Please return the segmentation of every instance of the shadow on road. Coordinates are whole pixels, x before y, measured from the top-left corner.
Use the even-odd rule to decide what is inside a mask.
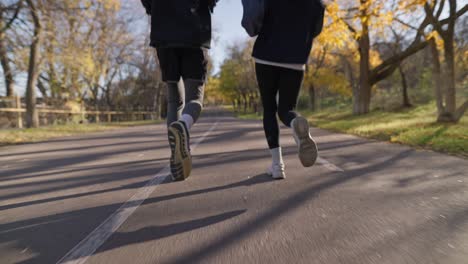
[[[155,135],[139,135],[138,138],[140,139],[143,137],[151,137],[147,140],[133,141],[128,141],[128,138],[125,138],[127,142],[122,142],[107,144],[99,144],[99,143],[91,145],[86,146],[74,147],[65,147],[61,146],[58,148],[54,148],[52,147],[46,150],[32,151],[24,152],[20,152],[12,154],[8,154],[0,155],[0,157],[11,157],[31,155],[46,155],[49,153],[54,153],[54,154],[62,152],[70,152],[74,151],[91,150],[101,149],[113,147],[122,147],[126,145],[153,144],[159,142],[164,142],[168,141],[164,139],[156,140],[157,136]],[[48,144],[53,144],[53,142],[49,142]],[[118,137],[121,139],[123,137]]]
[[[242,181],[226,185],[208,188],[190,191],[186,192],[176,193],[170,195],[164,196],[160,196],[156,198],[151,198],[146,200],[141,204],[150,204],[158,202],[180,198],[202,194],[236,188],[241,187],[246,187],[264,183],[275,181],[271,177],[265,174],[259,174],[259,175],[252,177]]]
[[[37,162],[30,167],[0,173],[0,178],[15,179],[53,175],[60,172],[43,172],[47,170],[75,166],[79,168],[64,170],[63,173],[87,171],[85,175],[65,178],[59,181],[51,180],[38,181],[33,184],[18,184],[17,187],[38,187],[21,192],[14,192],[0,197],[1,200],[25,197],[32,195],[109,183],[132,179],[137,179],[135,183],[111,188],[66,195],[1,206],[0,211],[10,209],[110,192],[139,188],[147,182],[143,177],[150,177],[162,167],[161,162],[165,163],[165,159],[129,162],[117,164],[113,163],[96,167],[80,167],[83,163],[103,159],[123,153],[154,150],[154,146],[144,146],[132,147],[127,146],[118,151],[102,151],[98,153],[82,154]],[[106,205],[88,208],[12,222],[0,226],[0,244],[10,245],[21,250],[25,248],[35,253],[31,258],[19,263],[54,263],[76,245],[100,223],[120,207],[120,202]],[[256,218],[230,232],[222,234],[213,242],[191,252],[182,252],[178,258],[172,259],[169,263],[199,263],[240,241],[245,239],[284,215],[312,200],[324,191],[357,179],[366,181],[385,176],[384,170],[411,156],[415,151],[403,149],[386,154],[386,159],[382,161],[370,154],[362,155],[370,165],[341,173],[329,173],[318,182],[309,182],[302,191],[293,194]],[[131,244],[155,240],[222,222],[242,214],[246,210],[238,210],[172,224],[152,226],[128,233],[118,233],[98,251],[101,252]],[[246,150],[199,155],[195,156],[195,168],[236,164],[243,161],[254,161],[268,156],[266,149],[250,149]],[[150,204],[214,192],[266,183],[272,181],[266,174],[260,174],[248,179],[229,184],[155,197],[145,200],[142,204]],[[369,143],[369,141],[344,140],[320,145],[322,150],[335,150],[341,147],[351,147]],[[457,224],[468,221],[467,210],[447,216],[447,221]],[[251,132],[262,128],[245,127],[236,133],[230,133],[228,137],[244,137]],[[228,140],[224,132],[209,138],[205,143],[220,143]],[[296,148],[290,147],[284,149],[284,155],[296,155]],[[14,260],[2,259],[7,263],[14,262]],[[237,121],[229,119],[234,127]],[[402,185],[411,183],[403,181]],[[444,192],[453,191],[446,188]]]
[[[408,150],[399,153],[383,161],[364,168],[348,171],[346,175],[336,174],[333,178],[312,186],[300,192],[258,217],[254,220],[228,233],[221,236],[212,243],[191,252],[187,252],[176,258],[167,262],[172,264],[183,263],[201,263],[208,257],[216,255],[219,251],[247,238],[249,235],[253,234],[256,230],[264,228],[281,216],[286,214],[291,211],[296,209],[306,202],[314,198],[322,192],[326,190],[371,173],[375,173],[391,166],[400,160],[408,158],[414,151]],[[466,217],[464,221],[468,220]]]
[[[94,162],[120,155],[127,155],[131,153],[139,153],[153,151],[160,149],[166,149],[167,145],[161,146],[156,146],[148,144],[136,147],[127,147],[111,149],[104,151],[97,151],[91,147],[89,153],[84,153],[63,157],[59,157],[38,161],[29,161],[30,165],[26,167],[18,169],[5,169],[0,172],[0,180],[20,179],[27,174],[27,178],[31,178],[35,177],[35,173],[65,167],[76,166],[83,163]],[[90,152],[95,150],[96,152]]]
[[[72,226],[80,225],[80,230],[89,233],[94,229],[97,221],[101,222],[121,206],[121,203],[114,204],[72,211],[60,214],[41,217],[0,225],[0,244],[14,242],[17,247],[22,248],[27,248],[37,253],[34,257],[26,261],[18,263],[55,263],[67,251],[80,242],[82,235],[74,233]],[[175,234],[174,232],[183,232],[220,222],[239,215],[246,211],[242,211],[235,211],[191,221],[185,222],[188,226],[184,227],[182,223],[165,226],[158,226],[149,228],[155,232],[145,236],[138,236],[142,231],[131,234],[122,234],[117,245],[112,246],[112,248],[126,245],[123,242],[132,243],[136,243],[156,239]],[[229,189],[254,185],[273,181],[267,174],[260,174],[239,182],[226,185],[157,197],[145,200],[142,204],[151,204],[164,201]],[[52,229],[55,239],[49,240],[44,240],[43,237],[50,237]],[[128,185],[121,188],[135,188],[136,185],[132,186]],[[110,248],[106,247],[98,251],[108,250]],[[57,252],[52,252],[50,248],[54,248]],[[5,263],[9,263],[7,259]]]
[[[63,201],[69,199],[77,198],[100,194],[129,189],[135,189],[143,187],[148,181],[143,181],[141,182],[135,183],[114,188],[107,189],[88,192],[74,194],[61,196],[47,198],[45,199],[38,199],[30,201],[0,206],[0,211],[34,205],[51,202],[58,201]]]
[[[191,220],[179,223],[157,226],[146,227],[132,232],[119,232],[112,235],[109,243],[105,243],[104,246],[99,249],[98,252],[102,252],[129,245],[134,244],[161,239],[167,237],[198,229],[219,223],[238,216],[246,212],[248,210],[237,210],[230,212],[224,213],[199,219]]]

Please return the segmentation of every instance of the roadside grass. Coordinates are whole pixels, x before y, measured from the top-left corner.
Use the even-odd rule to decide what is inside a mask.
[[[256,113],[250,113],[242,114],[244,113],[239,113],[235,115],[240,119],[245,120],[261,120],[262,118],[262,116]]]
[[[427,149],[465,157],[468,158],[468,117],[466,114],[458,124],[445,124],[436,122],[436,108],[435,104],[428,104],[412,108],[391,112],[379,111],[375,111],[363,116],[353,116],[351,108],[335,109],[328,109],[317,112],[300,111],[302,114],[307,117],[313,126],[333,131],[351,134],[374,139],[413,146],[414,147]],[[246,119],[262,119],[253,113],[248,115],[239,115],[239,118]]]
[[[316,113],[307,113],[306,115],[313,125],[322,128],[334,131],[346,133],[374,139],[413,146],[461,156],[468,157],[468,117],[466,116],[457,124],[444,124],[436,122],[436,108],[434,104],[430,104],[394,112],[375,111],[363,116],[353,116],[350,109],[336,111],[331,109]]]
[[[133,122],[107,123],[93,124],[77,124],[59,125],[47,126],[38,128],[24,129],[8,129],[0,130],[0,146],[5,145],[21,144],[25,143],[38,142],[53,138],[84,134],[89,133],[99,132],[113,130],[121,128],[160,123],[162,121],[135,121]]]

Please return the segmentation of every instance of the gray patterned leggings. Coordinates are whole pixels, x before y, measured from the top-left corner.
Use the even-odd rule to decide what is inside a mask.
[[[195,123],[200,116],[201,112],[203,108],[204,88],[204,81],[200,80],[187,79],[182,82],[167,82],[168,96],[168,111],[167,122],[168,126],[172,123],[180,119],[182,114],[187,114],[191,116]]]

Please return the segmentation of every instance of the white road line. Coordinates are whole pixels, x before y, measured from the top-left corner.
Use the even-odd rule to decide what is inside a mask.
[[[170,170],[169,166],[166,166],[143,187],[138,190],[137,193],[126,202],[93,231],[89,235],[70,251],[60,260],[56,263],[65,264],[81,264],[86,262],[89,257],[93,255],[96,250],[109,239],[109,238],[135,211],[151,194],[159,184],[161,184],[170,174]],[[192,147],[193,150],[216,128],[219,122],[219,121],[212,125],[210,129],[204,133],[202,137],[195,142]]]
[[[320,157],[317,159],[317,163],[324,166],[326,168],[331,171],[338,172],[344,172],[344,170],[335,165],[328,161]]]

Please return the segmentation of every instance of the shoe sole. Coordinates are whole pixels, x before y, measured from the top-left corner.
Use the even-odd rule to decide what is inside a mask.
[[[297,137],[298,148],[299,158],[301,162],[304,167],[310,167],[315,164],[318,157],[318,148],[316,142],[312,138],[309,130],[310,128],[307,119],[301,117],[297,117],[293,125],[293,128]]]
[[[171,147],[172,152],[171,163],[171,170],[172,176],[174,181],[182,181],[187,179],[190,175],[192,168],[192,159],[188,145],[183,143],[187,136],[182,128],[176,128],[177,124],[169,126],[169,139]]]
[[[177,181],[177,180],[182,178],[183,180],[183,167],[181,162],[176,157],[180,155],[176,155],[176,135],[173,131],[169,129],[168,133],[169,137],[169,142],[171,150],[170,166],[171,174],[173,181]]]

